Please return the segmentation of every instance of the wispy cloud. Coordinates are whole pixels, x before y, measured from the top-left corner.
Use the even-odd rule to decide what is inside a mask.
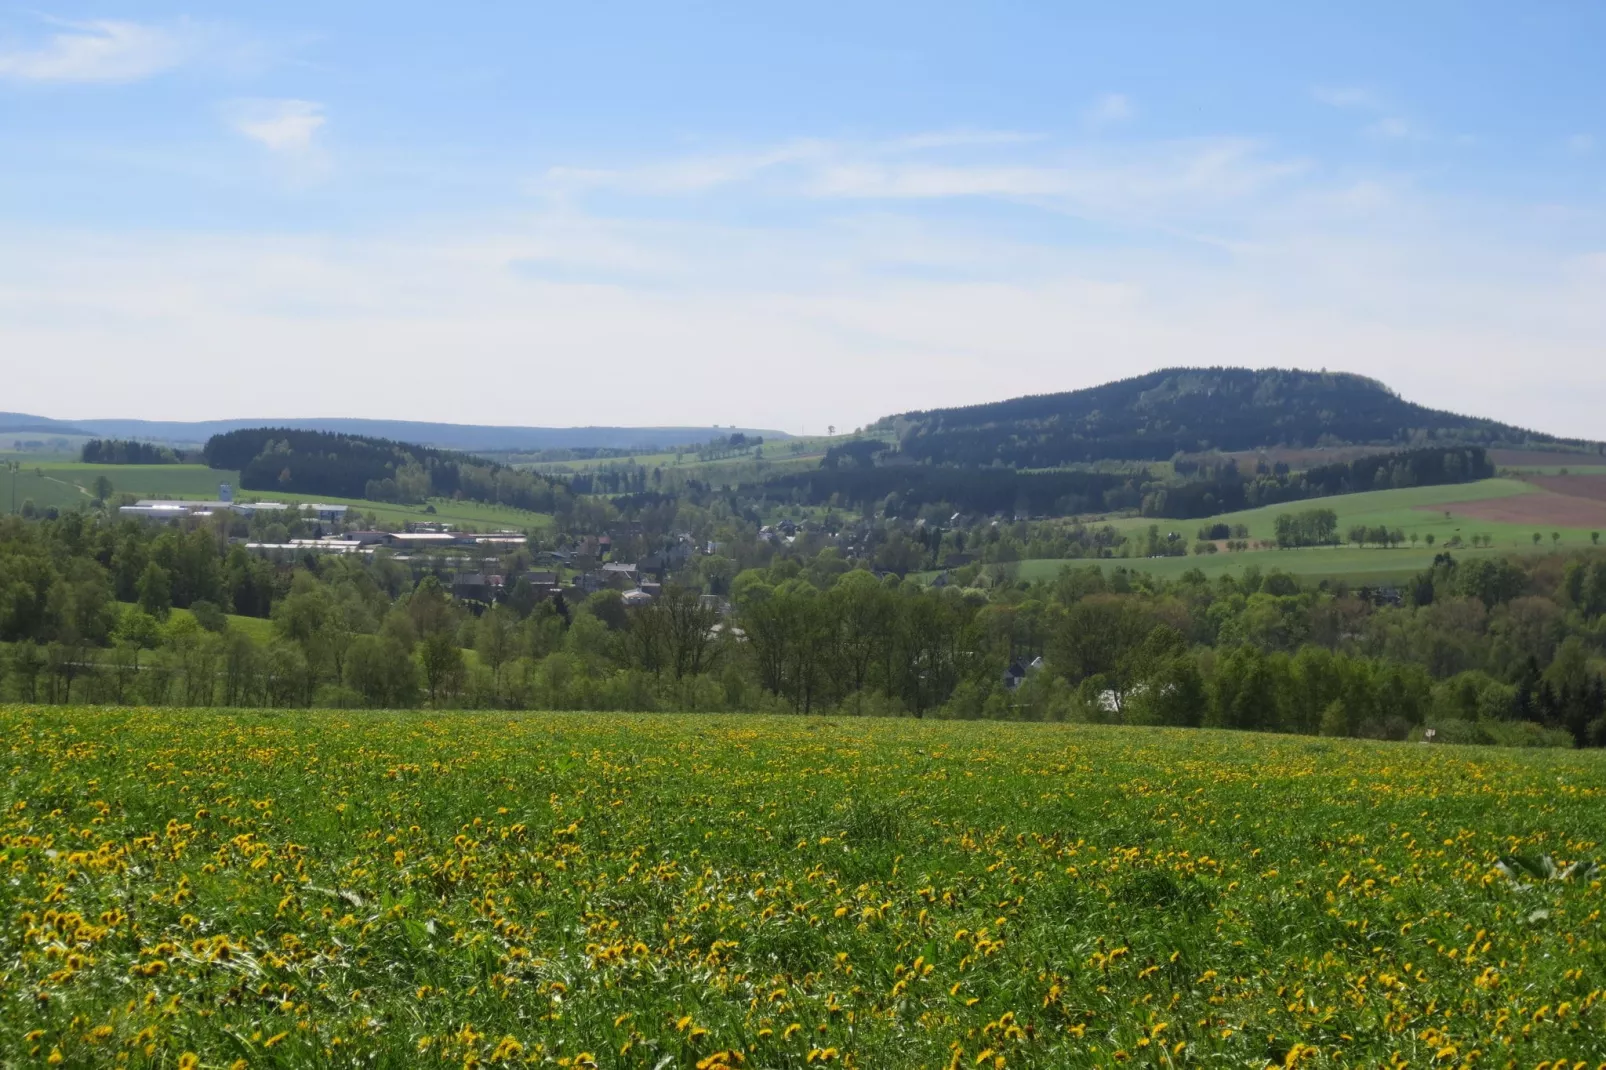
[[[1579,133],[1571,136],[1566,140],[1566,146],[1569,152],[1579,156],[1591,155],[1596,146],[1596,140],[1593,135],[1585,133]]]
[[[1136,109],[1130,98],[1123,94],[1111,92],[1100,95],[1084,113],[1084,120],[1089,126],[1100,128],[1128,121],[1135,115]]]
[[[536,191],[573,197],[594,189],[654,197],[697,196],[713,192],[824,201],[931,201],[966,198],[1020,202],[1059,213],[1172,230],[1196,239],[1213,228],[1207,221],[1223,212],[1248,209],[1250,202],[1309,169],[1308,160],[1274,155],[1252,139],[1204,138],[1115,145],[1056,146],[1046,140],[973,136],[915,135],[875,142],[797,140],[755,150],[686,157],[611,169],[553,168]]]
[[[1368,125],[1362,130],[1366,135],[1377,139],[1398,141],[1421,140],[1423,136],[1412,123],[1398,116],[1385,116]]]
[[[1311,89],[1312,95],[1319,102],[1332,107],[1343,109],[1382,110],[1384,106],[1380,97],[1376,92],[1368,88],[1357,86],[1324,86]]]
[[[303,153],[312,148],[315,136],[326,122],[323,105],[315,102],[297,99],[246,99],[228,102],[223,108],[225,120],[236,132],[277,153]]]
[[[192,54],[195,34],[188,26],[167,27],[128,21],[106,20],[75,22],[50,20],[57,30],[38,42],[17,46],[0,46],[0,79],[40,83],[106,83],[136,81],[176,68]]]

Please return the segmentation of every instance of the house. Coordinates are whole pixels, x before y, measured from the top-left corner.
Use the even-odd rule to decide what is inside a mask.
[[[620,597],[625,607],[639,607],[651,604],[653,596],[645,591],[638,589],[627,591]]]
[[[1030,676],[1042,670],[1044,666],[1043,658],[1039,656],[1024,664],[1020,659],[1013,660],[1003,673],[1002,681],[1006,690],[1015,690]]]
[[[603,565],[598,572],[604,586],[620,589],[632,588],[638,585],[638,571],[636,565],[632,563],[615,563],[611,562]]]
[[[705,594],[699,597],[699,603],[702,608],[715,610],[721,617],[730,617],[733,607],[729,601],[717,595]]]
[[[478,573],[459,573],[452,581],[452,597],[462,600],[471,600],[484,601],[488,599],[491,590],[486,576]]]
[[[523,572],[521,578],[537,589],[554,586],[558,583],[558,575],[557,571],[539,570]]]

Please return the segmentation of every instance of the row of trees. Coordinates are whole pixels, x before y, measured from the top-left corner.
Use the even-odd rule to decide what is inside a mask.
[[[646,606],[626,606],[617,592],[600,592],[576,604],[541,599],[524,583],[487,608],[453,601],[440,581],[385,559],[327,558],[291,568],[251,557],[210,529],[153,531],[73,513],[52,522],[0,521],[0,639],[6,643],[4,693],[25,700],[303,705],[836,711],[940,716],[1100,720],[1392,737],[1433,726],[1444,739],[1601,743],[1606,637],[1606,557],[1592,552],[1521,559],[1440,557],[1390,605],[1342,588],[1311,588],[1278,571],[1208,581],[1197,571],[1165,583],[1140,572],[1067,567],[1052,581],[998,583],[985,590],[954,584],[942,590],[872,573],[831,547],[732,542],[730,554],[707,555]],[[735,528],[735,518],[687,516],[701,532]],[[271,622],[265,631],[229,619],[224,612],[256,612]]]
[[[92,439],[85,443],[81,452],[81,462],[88,464],[135,464],[142,465],[183,463],[186,459],[170,447],[161,444],[131,440]]]
[[[430,497],[454,497],[551,513],[568,490],[551,478],[455,452],[370,437],[332,432],[258,428],[238,430],[211,437],[204,448],[205,461],[214,468],[240,469],[242,487],[252,490],[291,492],[392,502],[418,502]]]

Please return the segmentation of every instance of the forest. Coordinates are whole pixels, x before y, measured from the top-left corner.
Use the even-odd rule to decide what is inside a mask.
[[[135,440],[115,439],[91,439],[82,446],[80,457],[81,462],[88,464],[120,464],[139,465],[187,463],[188,459],[171,447],[160,444]]]
[[[1434,410],[1406,402],[1377,381],[1349,374],[1276,369],[1167,369],[1074,392],[1022,397],[995,403],[911,413],[883,419],[877,426],[899,432],[901,453],[914,460],[939,464],[1040,468],[1103,460],[1163,461],[1179,453],[1348,444],[1412,445],[1583,445],[1489,420]]]
[[[246,490],[287,492],[384,502],[417,503],[432,497],[460,498],[540,512],[555,512],[567,490],[551,478],[463,454],[412,444],[343,433],[266,428],[241,429],[211,437],[203,448],[206,463],[215,468],[241,470],[240,484]]]
[[[190,705],[769,711],[1178,725],[1394,739],[1416,738],[1430,728],[1440,741],[1576,746],[1605,745],[1606,555],[1596,552],[1460,560],[1446,552],[1393,599],[1341,584],[1304,585],[1275,569],[1209,581],[1196,570],[1169,582],[1135,571],[1066,566],[1054,579],[1027,582],[973,565],[943,589],[873,570],[813,536],[784,547],[758,539],[740,516],[682,505],[672,521],[720,547],[679,572],[652,603],[627,606],[617,590],[544,600],[522,579],[486,605],[453,600],[447,577],[389,558],[324,557],[280,565],[250,555],[211,528],[152,528],[73,511],[52,520],[0,520],[0,694],[15,700]],[[893,531],[869,560],[887,560],[919,542]],[[509,576],[528,566],[522,550],[501,563]],[[1296,527],[1325,532],[1323,518],[1305,517]]]

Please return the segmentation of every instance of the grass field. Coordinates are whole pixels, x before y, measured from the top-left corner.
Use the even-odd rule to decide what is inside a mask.
[[[95,480],[103,475],[110,481],[115,493],[126,493],[144,497],[215,499],[221,482],[238,486],[238,472],[212,470],[202,465],[90,465],[74,462],[42,462],[31,464],[22,460],[22,468],[17,474],[16,499],[18,503],[31,498],[38,507],[72,508],[92,502]],[[0,508],[11,509],[11,473],[0,472]]]
[[[1201,556],[1125,559],[1051,559],[1020,561],[1017,577],[1029,581],[1053,579],[1064,566],[1079,567],[1098,565],[1107,575],[1119,568],[1148,573],[1160,578],[1175,579],[1195,567],[1211,580],[1223,575],[1240,576],[1247,567],[1257,567],[1264,573],[1277,569],[1305,580],[1343,579],[1353,584],[1397,584],[1430,567],[1436,550],[1403,548],[1388,549],[1346,547],[1238,552]],[[1485,550],[1462,547],[1452,551],[1459,560],[1510,553],[1510,548]]]
[[[1218,733],[1021,724],[599,715],[241,713],[7,707],[0,714],[12,766],[0,789],[0,947],[0,1047],[16,1065],[357,1066],[926,1067],[1521,1065],[1606,1058],[1600,880],[1512,881],[1495,870],[1502,854],[1592,858],[1606,820],[1606,754],[1515,752]]]
[[[24,465],[17,475],[16,503],[31,499],[39,507],[72,508],[91,503],[96,479],[103,474],[110,480],[115,492],[157,498],[216,499],[221,482],[230,484],[241,499],[260,497],[269,500],[343,504],[375,514],[380,521],[398,524],[421,520],[444,521],[472,528],[540,528],[551,524],[551,515],[480,503],[437,499],[415,506],[302,494],[240,491],[237,472],[214,469],[201,465],[89,465],[73,462],[43,462]],[[11,510],[11,473],[0,471],[0,512]],[[426,505],[434,506],[435,513],[426,512]]]
[[[1532,525],[1489,523],[1457,515],[1455,504],[1544,493],[1535,486],[1517,479],[1490,479],[1470,483],[1356,493],[1262,507],[1199,520],[1160,520],[1137,517],[1116,519],[1111,523],[1124,530],[1141,530],[1157,522],[1163,530],[1180,530],[1191,540],[1198,528],[1219,522],[1248,525],[1252,539],[1269,539],[1275,536],[1275,520],[1278,515],[1316,508],[1330,508],[1336,512],[1341,534],[1351,525],[1385,526],[1425,535],[1431,532],[1441,542],[1453,535],[1491,534],[1499,545],[1512,548],[1531,541]],[[1588,539],[1586,530],[1567,530],[1563,534]]]
[[[462,527],[475,529],[528,528],[545,528],[553,522],[551,515],[491,504],[438,498],[419,505],[404,505],[346,498],[290,493],[246,492],[250,496],[270,500],[290,502],[344,504],[367,513],[373,513],[381,523],[403,524],[416,521],[448,522]],[[434,512],[429,512],[427,507],[433,507]]]

